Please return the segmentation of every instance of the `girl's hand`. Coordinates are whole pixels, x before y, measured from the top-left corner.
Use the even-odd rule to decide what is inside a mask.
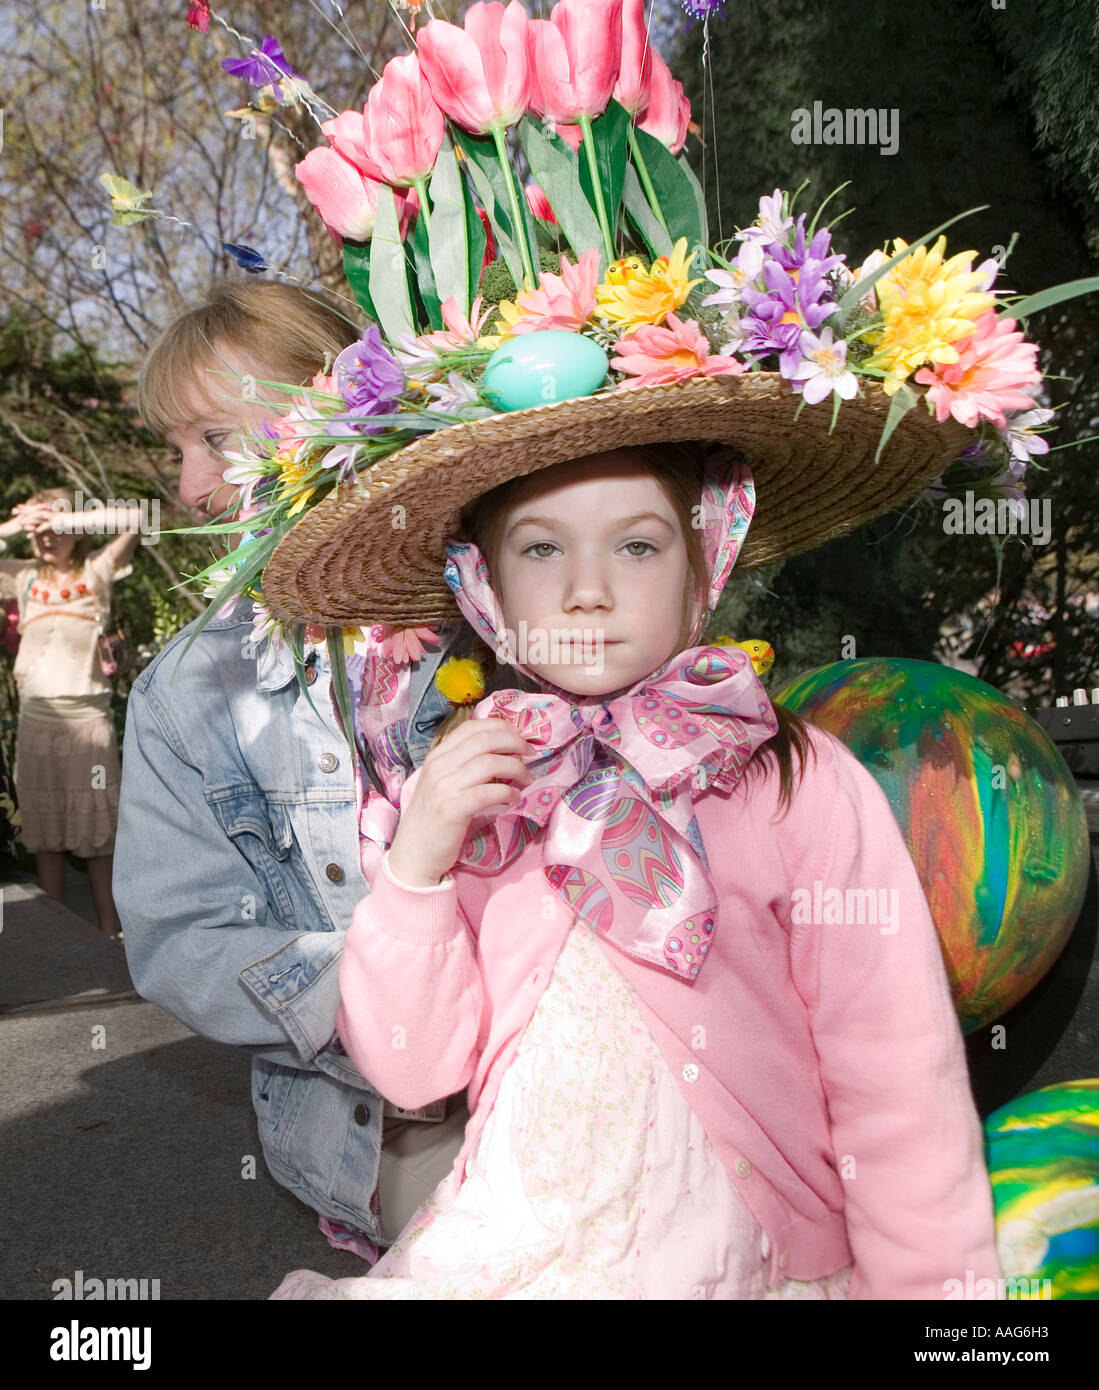
[[[426,756],[415,788],[388,853],[388,865],[397,879],[411,887],[436,886],[457,860],[474,814],[492,807],[517,801],[533,779],[521,759],[532,750],[511,724],[501,719],[468,720],[450,733]]]
[[[47,502],[21,503],[13,508],[11,518],[0,529],[0,535],[6,536],[15,535],[22,531],[30,534],[50,527],[54,513],[51,504]]]

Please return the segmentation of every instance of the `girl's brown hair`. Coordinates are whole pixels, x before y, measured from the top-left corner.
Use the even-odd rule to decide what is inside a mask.
[[[270,379],[296,385],[308,385],[316,373],[358,337],[361,329],[313,293],[278,281],[222,281],[213,286],[206,300],[174,320],[154,342],[142,366],[137,384],[138,408],[147,427],[162,435],[180,422],[180,395],[204,369],[225,370],[217,352],[224,344],[263,363]]]
[[[25,500],[29,503],[67,501],[70,511],[76,509],[76,495],[74,490],[65,486],[58,486],[39,491]],[[75,543],[69,558],[71,563],[81,565],[95,546],[97,538],[95,534],[80,534],[75,536]],[[52,562],[37,554],[37,548],[30,537],[36,561],[39,570],[47,580],[55,573],[56,568]]]
[[[697,643],[706,624],[693,621],[693,611],[705,612],[710,578],[697,513],[706,468],[733,453],[699,441],[653,443],[630,448],[658,482],[679,518],[687,550],[692,583],[685,587],[682,621],[676,644],[677,652]],[[746,769],[745,782],[765,774],[776,761],[780,778],[779,808],[788,809],[795,782],[794,757],[799,780],[809,754],[815,754],[806,723],[795,714],[772,701],[779,732],[756,750]],[[542,479],[545,471],[512,479],[481,496],[464,510],[462,520],[463,538],[477,544],[492,575],[496,568],[507,513],[531,479]],[[489,671],[496,655],[468,628],[453,655],[475,655]],[[458,707],[443,721],[435,738],[436,743],[471,714],[471,707]],[[519,677],[524,688],[530,683]]]

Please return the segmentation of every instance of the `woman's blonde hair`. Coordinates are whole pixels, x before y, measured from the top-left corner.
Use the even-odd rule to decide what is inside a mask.
[[[67,501],[70,512],[76,509],[76,495],[74,490],[64,485],[41,490],[25,500],[29,503]],[[80,534],[75,536],[75,543],[70,555],[70,562],[82,565],[87,556],[95,546],[97,538],[95,534]],[[29,537],[39,571],[47,577],[53,574],[56,568],[52,562],[39,555],[33,536]]]
[[[690,582],[685,586],[681,624],[674,649],[678,652],[696,644],[704,628],[709,584],[709,573],[696,509],[701,502],[703,481],[708,463],[712,463],[714,446],[699,441],[655,443],[630,447],[628,452],[639,455],[644,468],[656,479],[678,516],[686,547],[690,569]],[[509,480],[478,498],[462,512],[462,538],[477,544],[491,574],[496,570],[508,511],[520,496],[525,485],[552,472],[552,468]],[[780,781],[779,807],[788,809],[794,785],[794,754],[798,761],[799,778],[809,752],[815,753],[804,721],[778,704],[773,704],[779,727],[776,735],[758,748],[748,766],[745,780],[765,773],[773,757],[778,765]],[[495,661],[495,655],[468,626],[451,655],[475,655],[483,665]],[[472,707],[462,706],[446,717],[435,737],[435,744],[472,714]],[[519,677],[524,689],[530,683]]]
[[[181,395],[207,369],[224,370],[218,351],[224,345],[263,363],[268,378],[295,385],[305,385],[360,334],[360,328],[314,293],[276,281],[224,281],[214,284],[205,300],[170,323],[154,342],[145,359],[137,382],[138,408],[145,425],[162,436],[181,421]]]

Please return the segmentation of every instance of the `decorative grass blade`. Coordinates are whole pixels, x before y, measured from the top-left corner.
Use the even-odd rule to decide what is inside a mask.
[[[886,444],[903,416],[916,405],[918,399],[914,391],[903,382],[892,398],[886,421],[877,448],[874,461],[878,463]]]
[[[369,284],[370,296],[377,310],[378,320],[387,338],[394,342],[403,333],[415,334],[408,280],[405,248],[400,236],[397,210],[392,188],[380,184],[378,191],[378,207],[371,247]]]
[[[1002,313],[1012,318],[1022,319],[1032,314],[1079,296],[1099,291],[1099,277],[1090,277],[1053,286],[1029,296],[1016,304],[1005,307]]]
[[[635,130],[636,139],[646,164],[653,187],[665,216],[673,243],[681,237],[686,237],[689,249],[700,243],[706,246],[704,221],[700,218],[696,189],[698,184],[662,143],[644,131]]]
[[[350,690],[346,667],[342,628],[326,628],[326,644],[331,675],[332,686],[343,725],[343,731],[353,758],[357,759],[358,755],[354,732],[354,721],[351,706]]]
[[[631,222],[646,245],[650,258],[654,260],[661,255],[670,255],[674,248],[670,237],[653,212],[645,195],[633,164],[627,167],[624,184],[624,207]]]
[[[377,322],[378,316],[371,297],[369,286],[371,243],[357,243],[346,240],[343,245],[343,261],[344,271],[356,300],[371,321]]]
[[[527,118],[523,119],[518,128],[520,143],[534,177],[545,193],[557,219],[560,228],[576,258],[589,249],[602,247],[602,237],[597,218],[581,190],[579,162],[575,153],[559,136],[547,136],[541,125]],[[606,268],[601,266],[601,276]]]
[[[459,171],[451,140],[446,138],[438,154],[430,182],[430,194],[433,205],[429,237],[430,261],[436,293],[440,302],[452,296],[457,300],[460,311],[467,317],[476,283],[471,290],[466,187]]]
[[[909,244],[871,274],[858,281],[848,289],[842,297],[839,304],[839,321],[841,326],[836,336],[843,336],[841,327],[845,324],[847,314],[876,282],[880,278],[909,255],[914,249],[931,241],[955,223],[975,213],[986,209],[987,205],[981,205],[957,215]]]

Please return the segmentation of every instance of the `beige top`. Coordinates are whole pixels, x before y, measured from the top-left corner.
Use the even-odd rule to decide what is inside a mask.
[[[97,640],[103,624],[109,620],[113,582],[133,572],[129,563],[116,571],[105,547],[88,555],[80,579],[67,586],[70,596],[58,603],[59,594],[48,590],[48,600],[31,594],[32,585],[43,587],[38,578],[38,562],[31,560],[0,560],[0,599],[17,599],[21,639],[13,671],[20,699],[109,694],[111,686],[100,667]],[[76,584],[83,584],[87,592],[79,594]]]

